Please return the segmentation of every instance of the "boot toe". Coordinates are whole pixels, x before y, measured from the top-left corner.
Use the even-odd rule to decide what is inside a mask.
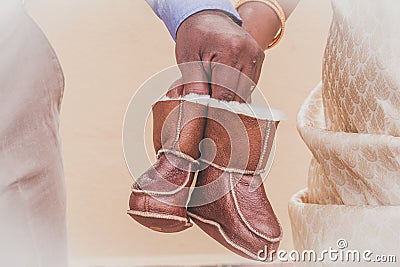
[[[130,197],[128,214],[136,221],[146,227],[158,232],[171,233],[182,231],[192,226],[186,214],[186,208],[184,207],[174,206],[163,202],[145,193],[140,193],[140,194],[132,192]]]

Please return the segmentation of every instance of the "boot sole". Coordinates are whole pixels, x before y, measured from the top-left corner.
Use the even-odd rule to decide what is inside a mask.
[[[188,211],[187,213],[194,223],[197,225],[205,232],[224,246],[234,252],[246,258],[259,261],[258,256],[250,251],[231,240],[224,231],[220,224],[214,221],[206,219],[200,216]],[[215,231],[217,228],[218,232]]]
[[[180,232],[189,228],[194,225],[190,222],[188,218],[172,215],[148,212],[138,211],[132,210],[128,210],[128,214],[136,221],[146,227],[155,231],[165,233],[173,233]]]

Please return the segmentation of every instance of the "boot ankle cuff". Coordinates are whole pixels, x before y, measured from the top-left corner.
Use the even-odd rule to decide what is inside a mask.
[[[186,154],[177,150],[165,149],[160,149],[157,153],[157,159],[159,159],[160,158],[162,154],[172,154],[178,157],[188,161],[198,166],[200,165],[200,162],[189,155]]]
[[[207,165],[214,167],[214,168],[224,172],[238,174],[247,175],[251,175],[255,176],[260,175],[266,172],[266,170],[264,169],[250,170],[244,169],[240,169],[228,167],[224,167],[210,161],[203,159],[199,159],[199,161]]]

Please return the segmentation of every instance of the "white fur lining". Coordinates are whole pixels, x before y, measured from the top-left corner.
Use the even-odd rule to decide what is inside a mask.
[[[247,116],[256,118],[261,119],[266,119],[276,121],[286,120],[287,118],[284,112],[280,110],[276,109],[272,109],[265,107],[260,107],[245,103],[241,103],[236,101],[226,101],[214,99],[207,95],[189,94],[179,98],[170,98],[166,95],[157,101],[162,101],[175,100],[180,99],[195,103],[201,104],[212,107],[217,108],[224,109],[238,114],[242,114]]]
[[[266,119],[276,121],[285,120],[286,117],[283,111],[266,107],[262,107],[249,104],[245,103],[241,103],[236,101],[226,101],[210,98],[209,102],[209,106],[216,108],[224,109],[233,112],[251,117],[254,117],[260,119]]]
[[[164,101],[175,100],[185,100],[190,102],[197,103],[201,104],[208,105],[210,98],[210,96],[208,95],[201,95],[192,93],[181,97],[173,98],[167,97],[169,96],[164,96],[156,102]]]

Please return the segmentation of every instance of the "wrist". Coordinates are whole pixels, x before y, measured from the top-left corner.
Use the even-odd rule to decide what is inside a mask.
[[[254,1],[245,3],[238,8],[238,12],[243,22],[243,27],[258,43],[261,47],[265,47],[272,42],[277,32],[281,28],[281,23],[279,18],[276,13],[272,8],[267,5],[263,3]]]
[[[211,9],[205,9],[207,10],[202,10],[191,15],[184,20],[181,24],[181,25],[187,21],[194,19],[197,19],[198,17],[211,16],[217,16],[222,17],[228,20],[230,20],[234,22],[240,26],[242,25],[242,21],[235,16],[223,10]]]
[[[231,22],[232,24],[234,23],[240,26],[242,25],[242,21],[237,19],[237,18],[222,10],[202,10],[200,11],[195,13],[185,19],[180,25],[177,30],[177,35],[176,33],[177,37],[182,29],[187,28],[191,28],[193,24],[194,25],[198,26],[205,23],[207,24],[207,21],[212,21],[216,18],[220,19],[224,19]]]

